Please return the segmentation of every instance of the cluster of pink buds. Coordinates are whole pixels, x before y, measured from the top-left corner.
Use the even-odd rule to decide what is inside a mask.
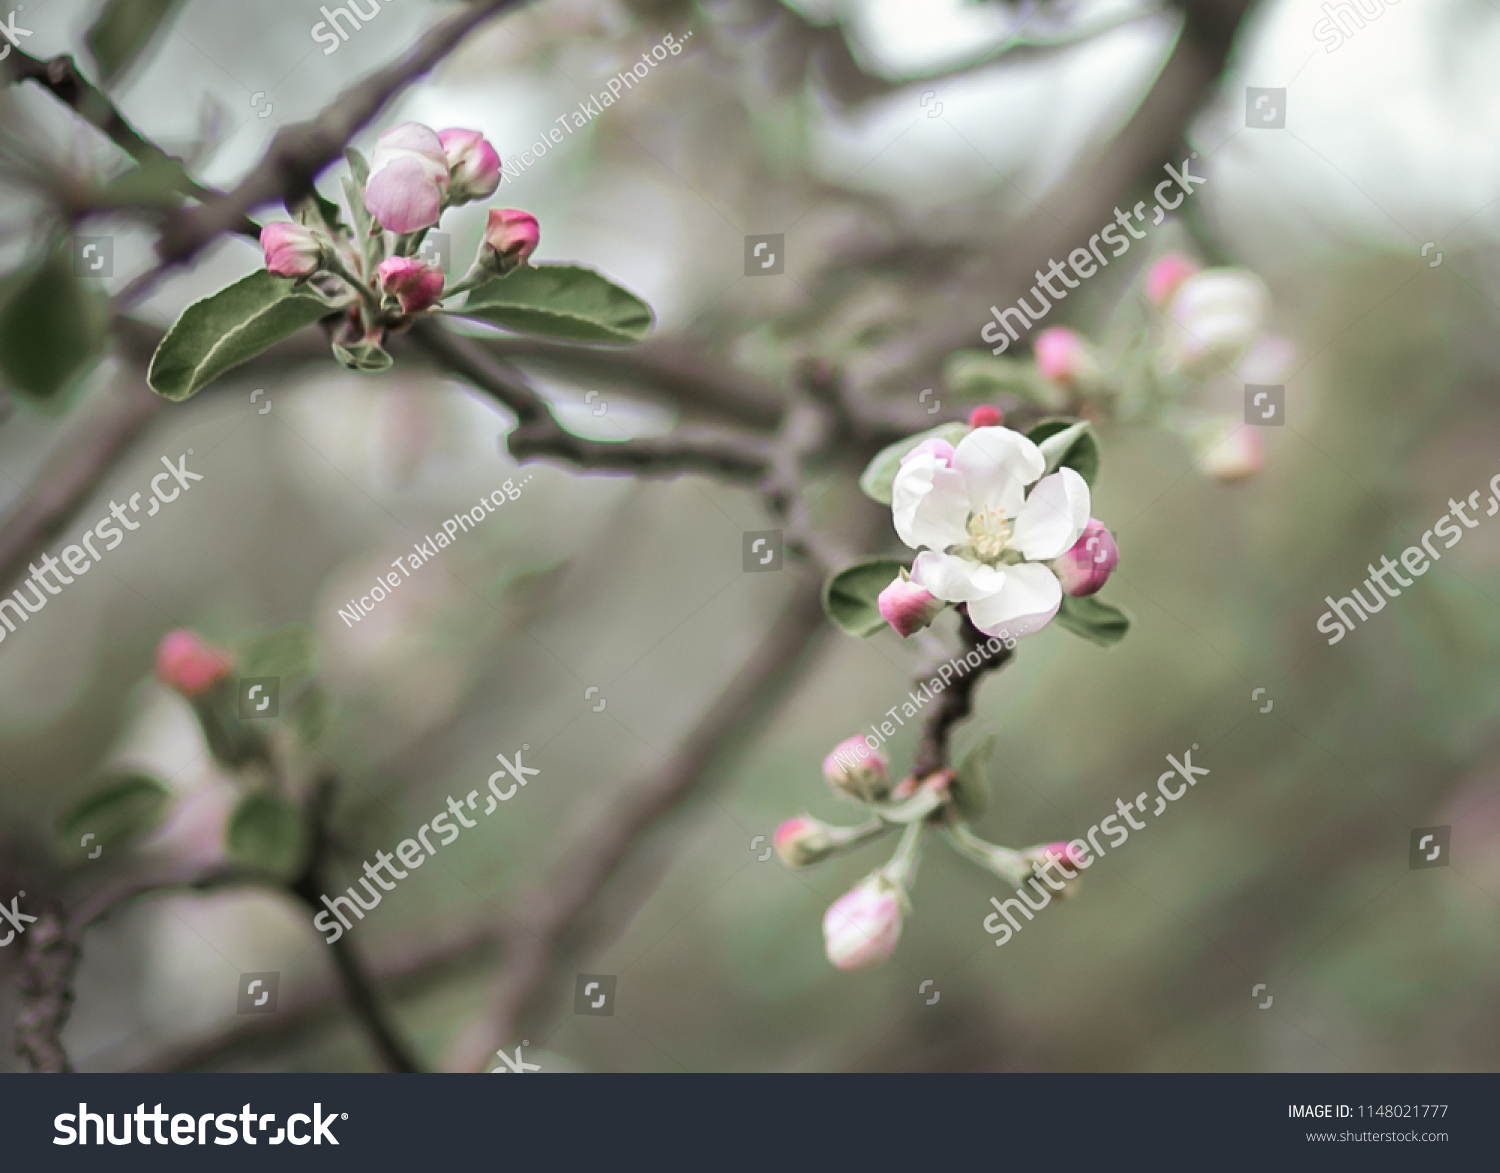
[[[266,224],[260,238],[268,272],[301,281],[322,280],[332,293],[341,286],[358,296],[335,340],[335,351],[347,365],[370,368],[382,365],[379,347],[387,330],[405,328],[413,318],[443,301],[525,264],[538,245],[539,227],[535,216],[518,209],[490,209],[480,251],[469,271],[459,281],[448,285],[442,272],[419,255],[426,233],[437,224],[445,210],[490,197],[501,180],[501,157],[479,131],[457,128],[436,131],[413,121],[382,133],[370,160],[363,190],[349,188],[356,223],[369,225],[365,234],[328,224],[320,213],[311,210],[296,221]],[[357,167],[364,161],[350,154]]]
[[[843,971],[881,963],[894,953],[911,903],[909,894],[915,882],[922,836],[929,828],[939,831],[959,853],[1014,885],[1037,869],[1058,868],[1068,880],[1079,873],[1064,870],[1077,856],[1067,844],[1056,843],[1019,851],[988,844],[972,833],[962,812],[959,774],[947,766],[893,784],[888,756],[857,735],[838,744],[823,762],[823,776],[836,796],[861,804],[872,818],[856,826],[834,826],[805,813],[781,824],[773,839],[780,860],[791,869],[812,866],[898,830],[901,834],[894,854],[884,865],[867,875],[828,908],[823,921],[825,952],[831,964]]]

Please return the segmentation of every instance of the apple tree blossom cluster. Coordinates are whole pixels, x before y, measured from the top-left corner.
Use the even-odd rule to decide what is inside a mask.
[[[872,559],[844,569],[828,581],[823,598],[830,618],[849,634],[868,636],[889,628],[902,638],[912,637],[952,609],[968,645],[966,661],[975,672],[960,684],[945,672],[924,683],[907,716],[945,688],[974,687],[979,673],[1003,663],[1020,639],[1033,636],[1057,620],[1060,626],[1106,647],[1119,641],[1129,628],[1128,615],[1096,598],[1120,560],[1110,529],[1092,515],[1092,483],[1098,470],[1098,450],[1089,421],[1044,420],[1025,434],[1004,426],[1001,411],[987,404],[974,410],[967,424],[948,424],[899,442],[876,455],[859,481],[866,494],[890,507],[895,535],[912,553],[909,560]],[[823,777],[838,796],[862,805],[868,819],[856,826],[833,826],[805,814],[780,825],[773,842],[788,867],[810,866],[895,831],[901,833],[894,855],[828,908],[823,927],[827,958],[842,970],[885,960],[897,946],[926,831],[938,832],[959,853],[1015,886],[1070,856],[1064,843],[1012,849],[987,842],[973,832],[970,822],[983,806],[987,762],[995,748],[992,735],[953,769],[945,763],[951,718],[936,733],[944,748],[939,756],[918,752],[919,767],[897,784],[890,776],[890,762],[874,737],[850,737],[824,761]],[[955,717],[968,712],[967,696]]]
[[[1166,252],[1145,269],[1139,298],[1125,298],[1092,339],[1067,326],[1050,327],[1036,334],[1030,359],[967,350],[951,354],[944,375],[954,395],[1013,401],[1049,411],[1123,423],[1155,420],[1183,436],[1201,473],[1226,484],[1254,476],[1264,465],[1261,431],[1244,423],[1239,401],[1245,384],[1278,384],[1286,378],[1295,355],[1291,342],[1266,330],[1272,299],[1260,277],[1241,267],[1206,268],[1183,252]]]
[[[148,373],[151,387],[169,399],[186,399],[230,368],[315,321],[327,328],[334,356],[348,368],[372,372],[392,365],[384,343],[428,313],[447,313],[517,332],[582,342],[620,344],[641,341],[654,322],[645,302],[591,269],[574,265],[531,265],[541,235],[533,214],[514,208],[490,208],[477,254],[465,274],[450,283],[437,265],[421,256],[424,240],[448,210],[489,198],[501,182],[500,154],[479,131],[460,128],[437,130],[410,121],[381,133],[369,160],[352,147],[344,152],[350,173],[342,182],[348,213],[315,189],[287,205],[292,218],[266,223],[259,233],[265,268],[189,307],[163,339]]]

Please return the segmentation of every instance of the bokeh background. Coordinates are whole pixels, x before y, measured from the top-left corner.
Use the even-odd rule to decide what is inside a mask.
[[[918,656],[891,633],[812,644],[777,702],[717,757],[694,798],[637,844],[634,883],[577,969],[619,978],[613,1017],[573,1015],[571,974],[526,1055],[547,1070],[1490,1070],[1500,1061],[1499,521],[1485,520],[1400,598],[1333,648],[1313,626],[1326,606],[1500,470],[1496,375],[1500,10],[1479,0],[1389,4],[1330,53],[1314,34],[1319,4],[1281,0],[1254,5],[1186,131],[1208,185],[1130,261],[1176,246],[1257,271],[1272,289],[1275,330],[1295,343],[1284,427],[1264,429],[1265,469],[1231,486],[1206,477],[1180,435],[1152,423],[1103,427],[1094,512],[1116,532],[1124,558],[1105,595],[1134,615],[1131,636],[1110,652],[1049,628],[983,687],[957,749],[1000,733],[992,797],[978,830],[1012,846],[1076,837],[1193,746],[1211,775],[1000,950],[981,926],[1000,884],[935,845],[926,855],[899,950],[884,968],[841,974],[822,957],[822,910],[884,857],[879,846],[798,874],[749,847],[797,811],[853,823],[818,775],[822,756],[905,697]],[[480,923],[553,864],[567,828],[669,758],[710,698],[739,672],[805,566],[744,574],[741,533],[775,526],[753,493],[696,476],[653,482],[510,461],[499,441],[512,421],[489,400],[414,363],[356,377],[310,346],[160,414],[80,511],[72,535],[191,446],[204,479],[0,646],[0,899],[31,883],[84,891],[94,875],[214,855],[235,789],[211,764],[187,706],[149,674],[160,635],[185,624],[225,643],[294,623],[313,628],[335,716],[322,750],[345,779],[339,821],[354,861],[391,848],[524,743],[541,775],[505,809],[399,885],[353,934],[369,960],[398,959]],[[508,159],[671,32],[685,47],[496,197],[542,218],[541,259],[591,263],[654,305],[657,346],[779,390],[801,356],[825,355],[896,401],[933,386],[910,357],[954,327],[952,292],[1001,253],[1016,225],[1073,196],[1078,172],[1135,112],[1177,37],[1177,10],[1123,1],[1032,6],[935,0],[736,0],[728,3],[550,0],[488,26],[355,142],[403,119],[480,128]],[[376,1055],[334,1002],[292,1024],[235,1016],[238,974],[279,970],[282,999],[329,979],[325,945],[291,901],[237,892],[152,898],[89,932],[67,1044],[80,1069],[378,1070]],[[130,120],[214,185],[236,182],[281,127],[315,115],[343,86],[401,54],[449,6],[399,0],[325,57],[309,31],[322,17],[311,0],[189,0],[113,94]],[[174,790],[173,815],[153,840],[91,861],[53,835],[54,819],[109,767],[148,768]],[[434,1063],[481,1008],[494,956],[455,947],[449,960],[385,987],[399,1022]],[[528,363],[572,429],[603,439],[664,433],[678,412],[607,369]],[[0,432],[0,505],[20,502],[50,453],[133,369],[109,359],[60,413],[15,402]],[[84,173],[123,167],[115,149],[31,86],[0,95],[5,147]],[[351,629],[336,612],[444,518],[511,478],[523,495],[438,556]],[[260,263],[251,245],[229,239],[155,293],[140,315],[158,323]],[[30,53],[79,52],[96,4],[34,0],[23,11]],[[1062,319],[1088,334],[1139,296],[1140,267],[1099,277]],[[34,242],[37,207],[11,183],[0,189],[0,259],[13,268]],[[86,231],[115,236],[114,293],[151,258],[140,226],[96,217]],[[785,274],[745,278],[743,236],[785,233]],[[1411,828],[1452,825],[1450,867],[1409,869]],[[1245,128],[1245,86],[1286,88],[1285,129]],[[478,205],[444,221],[465,265],[484,222]],[[0,1023],[16,1012],[14,950],[0,951]],[[833,528],[847,515],[848,475],[819,486]],[[979,287],[961,310],[976,336],[992,296]],[[898,770],[916,745],[909,725],[891,743]]]

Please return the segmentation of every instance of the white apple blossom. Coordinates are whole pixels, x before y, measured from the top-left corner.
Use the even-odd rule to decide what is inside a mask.
[[[1053,619],[1064,595],[1056,574],[1047,563],[1068,551],[1082,535],[1090,517],[1090,491],[1083,477],[1068,467],[1044,477],[1046,457],[1034,442],[1009,428],[994,426],[974,429],[955,448],[943,440],[926,440],[905,457],[892,485],[893,525],[903,542],[919,551],[910,579],[944,601],[965,604],[971,622],[988,636],[1033,634]]]

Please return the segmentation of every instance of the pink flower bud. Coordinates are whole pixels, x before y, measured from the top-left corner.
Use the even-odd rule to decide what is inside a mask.
[[[383,229],[407,235],[438,223],[448,191],[450,164],[436,132],[418,123],[408,122],[385,132],[380,136],[370,162],[370,176],[365,191],[366,208]]]
[[[526,262],[537,246],[539,239],[539,225],[535,217],[524,211],[516,209],[490,209],[479,260],[485,267],[502,274]]]
[[[1159,308],[1166,305],[1184,281],[1199,271],[1200,266],[1188,256],[1177,252],[1168,252],[1150,267],[1146,280],[1146,293],[1149,300]]]
[[[826,912],[823,923],[826,955],[832,964],[843,971],[886,961],[895,950],[902,924],[902,900],[900,890],[890,882],[877,874],[868,878],[836,901]]]
[[[260,234],[260,243],[263,249],[267,270],[275,276],[298,278],[310,276],[321,268],[324,244],[317,234],[302,225],[285,221],[275,221],[265,225]]]
[[[948,605],[911,580],[904,570],[879,594],[877,603],[880,614],[903,639],[928,626]]]
[[[378,285],[383,293],[397,298],[403,314],[413,314],[426,309],[438,300],[444,287],[444,278],[439,270],[419,260],[408,257],[390,257],[377,268]]]
[[[1068,898],[1076,893],[1078,879],[1085,867],[1082,862],[1082,853],[1065,842],[1055,842],[1026,849],[1017,854],[1030,871],[1031,876],[1040,876],[1040,881],[1063,898]]]
[[[1119,561],[1118,549],[1110,531],[1096,519],[1090,518],[1077,544],[1051,564],[1065,593],[1075,597],[1090,595],[1102,588]]]
[[[492,145],[478,131],[456,128],[451,128],[438,132],[438,138],[445,152],[450,174],[448,200],[449,206],[458,206],[491,196],[499,185],[501,177],[501,160]]]
[[[825,824],[818,820],[803,816],[784,821],[778,828],[773,839],[773,845],[779,857],[788,867],[799,868],[819,862],[830,854],[833,846]]]
[[[163,682],[185,696],[193,697],[201,694],[232,673],[235,665],[228,652],[205,643],[193,630],[175,629],[164,636],[157,649],[155,661],[156,674]]]
[[[1255,427],[1239,426],[1228,431],[1220,441],[1207,448],[1199,460],[1199,468],[1206,475],[1222,483],[1232,483],[1250,478],[1263,468],[1265,459],[1261,434]]]
[[[1087,342],[1077,332],[1065,327],[1053,327],[1043,331],[1035,338],[1034,355],[1038,371],[1044,378],[1061,385],[1072,385],[1092,379],[1099,371]]]
[[[971,411],[968,421],[970,429],[976,429],[981,427],[998,426],[1003,423],[1003,413],[996,407],[989,405],[981,405]]]
[[[890,795],[891,785],[888,773],[888,759],[859,736],[853,736],[840,743],[824,761],[822,768],[823,776],[836,793],[866,803],[884,802]]]

